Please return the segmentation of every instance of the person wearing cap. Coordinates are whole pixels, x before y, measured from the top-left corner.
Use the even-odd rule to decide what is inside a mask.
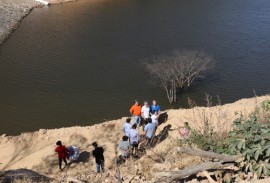
[[[133,114],[134,118],[134,124],[137,124],[139,126],[141,122],[141,110],[142,106],[140,104],[137,100],[135,100],[135,104],[130,108],[130,112],[132,116]]]

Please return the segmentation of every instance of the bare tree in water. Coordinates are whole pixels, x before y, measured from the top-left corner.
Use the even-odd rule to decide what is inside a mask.
[[[202,74],[209,69],[210,69],[214,61],[213,57],[208,55],[203,52],[186,50],[181,51],[175,51],[169,55],[158,56],[151,59],[147,66],[147,70],[155,77],[159,79],[161,83],[167,94],[170,103],[176,102],[177,98],[177,92],[185,88],[190,86],[197,77]]]

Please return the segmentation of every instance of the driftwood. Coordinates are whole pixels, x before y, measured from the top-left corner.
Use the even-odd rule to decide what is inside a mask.
[[[181,153],[185,153],[197,156],[208,158],[216,159],[220,162],[234,162],[242,157],[238,155],[225,155],[212,152],[206,151],[197,150],[183,147],[179,148],[181,147],[177,148],[177,152]]]
[[[182,147],[181,148],[177,148],[177,152],[181,153],[185,153],[202,157],[204,157],[218,160],[217,162],[213,162],[209,161],[210,162],[204,162],[198,165],[193,166],[186,169],[174,171],[167,171],[154,173],[155,178],[156,176],[155,182],[172,182],[179,179],[205,171],[211,169],[218,169],[233,165],[235,161],[241,158],[241,156],[235,155],[232,156],[219,154],[212,152],[198,150]]]
[[[219,162],[205,162],[198,165],[193,166],[183,170],[173,171],[167,171],[155,173],[154,174],[156,178],[156,181],[154,182],[172,182],[175,180],[182,178],[199,173],[200,172],[210,169],[216,169],[223,168],[234,164],[223,164]]]

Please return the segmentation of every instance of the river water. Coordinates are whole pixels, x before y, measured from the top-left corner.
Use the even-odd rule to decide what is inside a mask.
[[[20,26],[0,48],[0,133],[5,133],[13,135],[26,131],[32,131],[41,128],[56,128],[65,126],[88,125],[129,115],[128,110],[134,99],[145,100],[157,99],[163,109],[171,108],[166,98],[165,92],[158,87],[158,83],[154,82],[145,70],[143,63],[145,58],[150,58],[154,55],[166,54],[176,49],[186,49],[201,50],[214,56],[216,60],[215,66],[207,75],[181,94],[177,103],[173,108],[187,107],[187,97],[193,98],[200,105],[204,104],[205,91],[214,97],[218,94],[223,104],[242,98],[254,96],[254,89],[258,95],[269,94],[270,62],[270,2],[265,0],[173,0],[81,0],[79,1],[35,9],[22,22]]]

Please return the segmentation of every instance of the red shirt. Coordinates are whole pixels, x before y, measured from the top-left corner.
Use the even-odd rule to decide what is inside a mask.
[[[61,145],[61,146],[56,147],[55,152],[59,153],[58,154],[58,157],[61,158],[65,158],[66,156],[67,151],[66,147]]]

